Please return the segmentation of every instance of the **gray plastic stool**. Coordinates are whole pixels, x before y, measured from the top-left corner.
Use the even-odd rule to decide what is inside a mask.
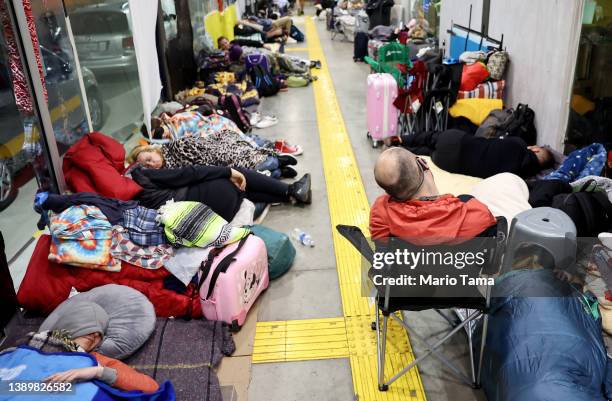
[[[553,255],[555,262],[555,267],[566,270],[574,265],[576,258],[576,228],[569,216],[560,210],[548,207],[541,207],[525,211],[515,216],[512,221],[501,271],[505,273],[511,270],[515,251],[523,243],[533,243],[541,246]]]

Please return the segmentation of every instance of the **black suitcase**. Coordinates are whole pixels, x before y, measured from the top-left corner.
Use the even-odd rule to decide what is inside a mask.
[[[368,37],[367,33],[363,32],[358,32],[355,34],[354,45],[354,55],[353,59],[355,62],[360,61],[364,61],[364,59],[368,54]]]

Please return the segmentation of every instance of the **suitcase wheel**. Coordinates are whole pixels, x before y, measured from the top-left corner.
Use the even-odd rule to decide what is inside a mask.
[[[236,320],[233,320],[229,328],[229,331],[233,333],[237,333],[241,328]]]
[[[378,148],[379,144],[380,146],[381,141],[377,140],[374,140],[369,132],[367,132],[367,137],[371,142],[371,146],[374,148]]]

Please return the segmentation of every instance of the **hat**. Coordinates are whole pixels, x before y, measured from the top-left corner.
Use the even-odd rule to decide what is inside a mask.
[[[105,310],[97,304],[92,302],[83,301],[70,304],[63,312],[51,330],[64,330],[68,332],[73,339],[97,332],[104,337],[109,321],[109,317]]]
[[[242,49],[239,45],[233,44],[235,45],[232,45],[229,51],[229,57],[231,62],[239,61],[242,54]]]

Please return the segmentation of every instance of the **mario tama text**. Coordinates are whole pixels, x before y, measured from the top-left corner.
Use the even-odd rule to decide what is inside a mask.
[[[494,250],[485,243],[475,242],[451,245],[418,247],[413,245],[399,247],[396,241],[394,246],[374,252],[368,274],[373,284],[379,288],[388,286],[395,290],[393,296],[416,297],[462,297],[479,296],[478,288],[494,285],[495,281],[493,277],[484,277],[482,273],[489,267],[492,262]]]

